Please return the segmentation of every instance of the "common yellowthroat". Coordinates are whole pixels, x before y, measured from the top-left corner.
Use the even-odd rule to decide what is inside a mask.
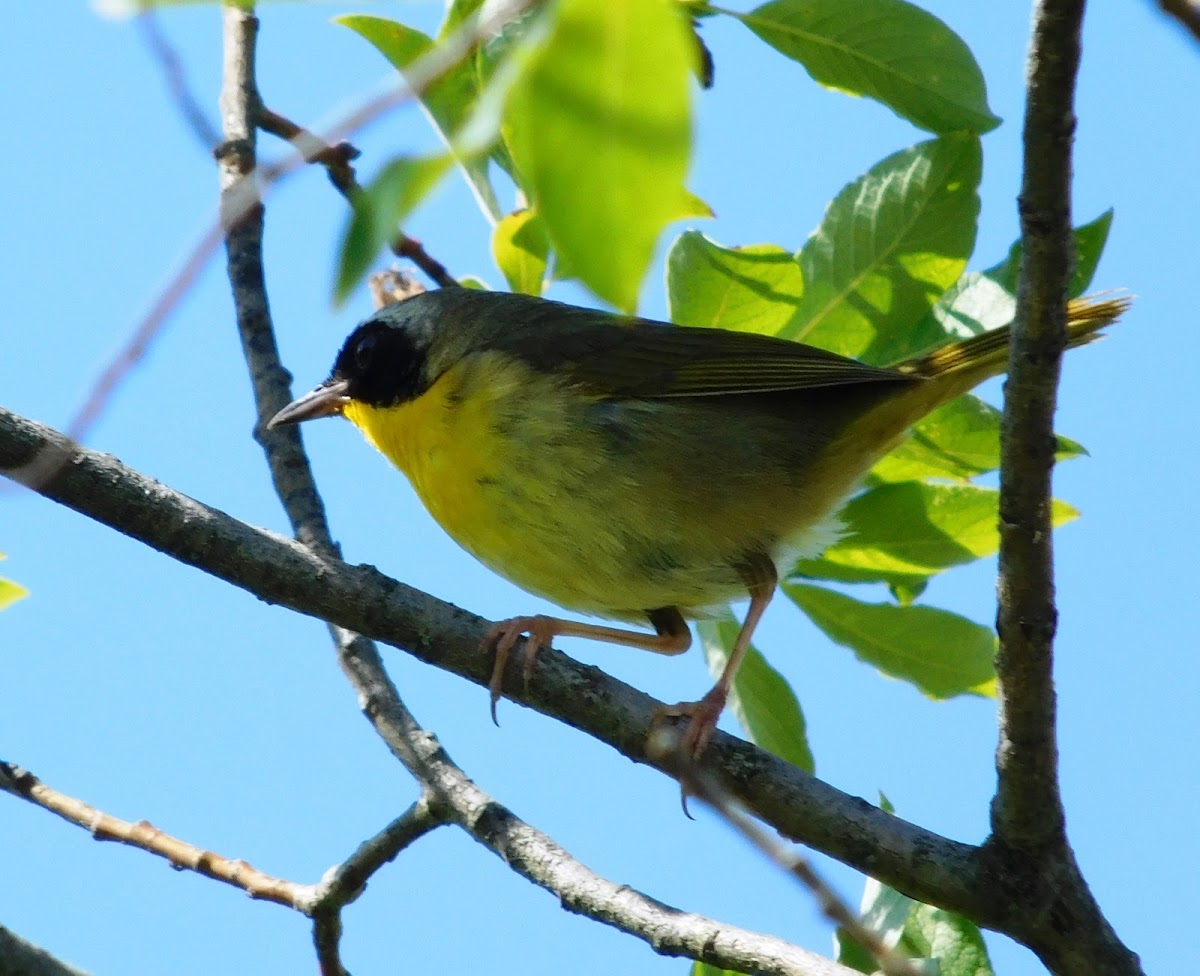
[[[448,287],[384,307],[349,335],[327,381],[278,412],[269,427],[342,414],[406,475],[431,514],[456,541],[493,571],[565,608],[619,621],[652,625],[654,634],[542,616],[517,617],[495,624],[486,638],[497,654],[490,688],[494,716],[508,653],[524,634],[526,676],[538,650],[559,635],[582,636],[672,655],[687,651],[692,638],[686,620],[728,601],[750,596],[748,612],[724,671],[704,698],[665,709],[663,714],[690,718],[683,747],[699,756],[711,737],[736,672],[776,585],[798,557],[816,555],[839,536],[838,509],[867,473],[925,415],[1006,368],[1008,328],[990,331],[882,369],[805,345],[764,336],[627,318],[518,294]],[[1125,310],[1125,298],[1070,303],[1067,346],[1084,345]]]

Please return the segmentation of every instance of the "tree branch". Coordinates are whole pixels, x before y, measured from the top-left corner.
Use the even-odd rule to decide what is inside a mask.
[[[1051,502],[1051,477],[1055,448],[1053,421],[1060,364],[1066,336],[1066,293],[1075,254],[1070,223],[1070,150],[1076,124],[1071,101],[1079,59],[1079,32],[1084,0],[1041,0],[1036,7],[1028,80],[1024,176],[1019,202],[1023,252],[1010,351],[1002,429],[998,630],[1001,641],[997,664],[999,683],[1000,741],[997,758],[999,784],[993,808],[993,830],[1007,844],[1031,848],[1062,841],[1063,813],[1058,791],[1052,656],[1055,627]]]
[[[332,184],[347,201],[353,204],[355,196],[362,191],[352,162],[360,153],[347,142],[330,145],[299,125],[265,107],[259,107],[258,124],[260,128],[289,142],[310,162],[324,166]],[[458,287],[459,283],[443,264],[428,253],[421,242],[399,230],[388,245],[397,257],[409,259],[440,287]]]
[[[162,70],[167,89],[188,126],[207,152],[218,144],[219,137],[192,92],[185,77],[181,61],[176,51],[162,31],[154,7],[146,6],[138,16],[137,20],[144,42]]]
[[[387,577],[370,566],[351,566],[273,533],[243,524],[124,466],[111,457],[75,445],[52,430],[0,407],[0,472],[20,482],[24,471],[49,451],[59,459],[56,475],[33,486],[39,493],[268,601],[381,640],[486,688],[493,657],[481,644],[489,622]],[[747,742],[718,731],[705,759],[727,790],[755,814],[790,838],[822,851],[920,900],[967,914],[987,926],[1008,914],[975,848],[943,838],[841,792]],[[539,653],[527,687],[520,678],[521,661],[513,662],[508,697],[594,736],[632,760],[653,765],[645,750],[652,712],[662,703],[592,667],[583,665],[552,648]]]
[[[1193,0],[1157,0],[1159,8],[1166,14],[1172,17],[1198,41],[1200,41],[1200,6]]]
[[[0,926],[0,976],[90,976],[87,973],[58,959],[44,950],[23,939],[5,927]]]
[[[303,893],[307,898],[295,907],[313,917],[313,938],[321,976],[347,976],[340,959],[340,941],[342,933],[341,910],[359,896],[365,888],[368,879],[403,850],[432,830],[447,823],[447,818],[435,809],[427,790],[408,810],[373,837],[366,841],[345,861],[331,869],[317,885],[308,887]]]
[[[1023,247],[1005,391],[1000,478],[1000,535],[997,628],[1001,642],[996,661],[999,706],[998,783],[992,806],[992,836],[984,847],[1005,880],[1018,934],[1056,974],[1139,973],[1137,957],[1123,946],[1099,910],[1079,871],[1067,841],[1058,778],[1055,696],[1052,665],[1056,626],[1051,513],[1055,442],[1053,423],[1062,354],[1066,338],[1066,297],[1075,255],[1071,224],[1071,150],[1076,121],[1073,104],[1085,0],[1036,0],[1028,69],[1022,186],[1019,201]]]
[[[222,856],[165,833],[144,820],[135,823],[112,816],[76,798],[49,787],[29,771],[8,762],[0,762],[0,789],[36,805],[87,831],[98,841],[114,841],[149,852],[167,860],[175,869],[185,869],[243,890],[252,898],[299,909],[308,886],[266,874],[242,860]]]
[[[770,936],[754,933],[672,908],[625,885],[618,885],[590,870],[543,833],[522,820],[475,785],[451,759],[435,736],[420,727],[399,697],[369,641],[341,655],[342,667],[362,701],[364,711],[393,753],[419,781],[430,784],[439,807],[445,815],[524,878],[557,896],[563,908],[610,926],[645,941],[661,954],[695,959],[740,972],[800,976],[854,976],[854,972],[830,960]]]

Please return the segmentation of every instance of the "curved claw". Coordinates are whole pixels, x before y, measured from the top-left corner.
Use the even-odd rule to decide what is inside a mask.
[[[692,702],[683,702],[670,706],[662,706],[655,710],[651,720],[651,729],[665,721],[674,718],[688,718],[688,724],[679,744],[680,752],[692,762],[698,761],[710,743],[727,700],[728,690],[719,682],[702,699]]]
[[[549,645],[557,634],[557,619],[539,615],[513,618],[495,623],[484,636],[483,646],[494,648],[495,656],[493,669],[489,682],[490,705],[492,720],[498,727],[497,704],[502,696],[503,676],[512,649],[521,637],[525,637],[523,652],[523,678],[527,689],[537,654],[542,648]]]

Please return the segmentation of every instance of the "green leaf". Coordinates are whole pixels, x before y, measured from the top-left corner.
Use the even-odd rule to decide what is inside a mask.
[[[914,905],[904,930],[902,945],[907,952],[918,958],[934,959],[938,964],[940,976],[995,976],[980,929],[969,919],[946,910],[919,903]]]
[[[367,274],[381,247],[395,236],[399,225],[440,180],[454,162],[448,154],[430,157],[401,157],[388,164],[380,173],[353,201],[353,209],[340,247],[338,271],[335,288],[335,301],[342,302]]]
[[[888,583],[889,591],[894,599],[899,605],[906,606],[914,604],[927,588],[928,578],[915,581],[901,581],[893,580]]]
[[[908,438],[872,469],[870,476],[872,482],[897,482],[935,478],[966,480],[998,469],[1000,464],[1000,435],[1001,411],[972,395],[966,395],[938,408],[917,424]],[[1056,461],[1066,461],[1088,453],[1083,446],[1062,435],[1057,435]]]
[[[1110,232],[1114,211],[1109,209],[1092,221],[1074,229],[1074,237],[1076,248],[1076,267],[1068,287],[1068,297],[1075,298],[1083,294],[1090,285]],[[1021,240],[1014,242],[1004,260],[982,273],[1015,296],[1022,250]]]
[[[548,41],[534,54],[511,92],[503,130],[524,187],[544,221],[556,253],[591,290],[624,311],[633,311],[659,233],[685,209],[684,183],[690,151],[689,81],[692,53],[688,22],[668,0],[561,0]]]
[[[967,485],[947,485],[910,481],[880,485],[853,497],[841,511],[848,532],[817,558],[798,561],[795,572],[805,577],[853,582],[885,582],[903,586],[917,586],[933,574],[995,553],[999,547],[998,520],[998,490]],[[1055,499],[1052,510],[1053,524],[1057,527],[1079,516],[1077,510]]]
[[[814,760],[807,741],[806,724],[798,700],[789,685],[752,645],[736,674],[730,691],[729,704],[751,742],[811,773],[814,771]],[[701,620],[697,626],[710,672],[716,679],[724,668],[740,629],[740,624],[728,613],[715,620]]]
[[[967,395],[938,408],[917,424],[909,437],[872,469],[871,476],[874,481],[897,482],[935,477],[964,480],[999,468],[1000,411],[972,395]]]
[[[914,356],[931,350],[951,339],[960,339],[1010,325],[1015,316],[1016,306],[1015,294],[1021,249],[1019,241],[1014,243],[1005,259],[985,272],[966,273],[942,295],[919,324],[908,335],[903,357]],[[1095,220],[1076,229],[1077,265],[1070,287],[1070,295],[1075,298],[1086,290],[1092,279],[1111,225],[1112,213],[1111,209]]]
[[[876,99],[919,127],[939,134],[963,130],[983,134],[1001,122],[988,108],[984,78],[968,46],[940,20],[924,10],[899,0],[773,0],[746,14],[731,13],[773,47],[802,64],[815,80],[828,88]]]
[[[956,135],[925,142],[888,157],[840,192],[827,210],[824,220],[799,253],[805,288],[796,316],[779,334],[874,363],[896,362],[908,351],[905,337],[962,273],[974,245],[979,204],[977,189],[981,171],[981,154],[977,136]]]
[[[868,876],[865,883],[860,910],[860,919],[864,926],[875,932],[881,943],[890,949],[895,949],[900,942],[913,909],[918,903],[910,898]],[[876,973],[879,969],[878,962],[868,950],[840,927],[835,933],[834,942],[837,961],[865,973]]]
[[[448,0],[445,17],[438,31],[438,40],[444,39],[460,27],[465,21],[474,16],[483,8],[485,0]]]
[[[686,231],[677,238],[667,255],[667,290],[671,320],[682,325],[713,327],[775,335],[794,315],[803,289],[802,273],[794,255],[774,245],[767,244],[728,248],[716,243],[697,231]]]
[[[511,290],[537,296],[541,295],[546,274],[549,255],[549,241],[542,220],[531,210],[523,210],[505,216],[497,225],[493,233],[492,242],[493,255]]]
[[[918,902],[869,877],[865,885],[860,916],[864,925],[876,933],[883,945],[914,961],[921,962],[941,976],[994,976],[980,929],[972,922],[959,915]],[[878,963],[866,949],[840,928],[835,935],[836,961],[866,973],[878,972]]]
[[[939,699],[967,693],[993,696],[995,683],[993,659],[997,642],[993,631],[956,614],[932,607],[865,603],[822,587],[785,581],[781,588],[833,641],[852,650],[859,659],[876,667],[884,674],[910,682],[928,696]]]
[[[427,88],[421,96],[421,102],[435,129],[447,146],[451,147],[454,136],[463,128],[475,107],[479,92],[474,66],[469,60],[459,64]],[[366,15],[343,15],[333,21],[353,30],[373,45],[403,76],[410,65],[433,49],[433,41],[420,31],[390,19]],[[502,211],[497,201],[488,172],[488,156],[481,154],[469,154],[458,160],[481,206],[493,220],[498,220]]]

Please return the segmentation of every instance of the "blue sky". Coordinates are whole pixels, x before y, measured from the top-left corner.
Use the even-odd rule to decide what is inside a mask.
[[[1058,427],[1092,452],[1058,470],[1057,493],[1084,513],[1057,536],[1062,774],[1071,834],[1083,869],[1111,921],[1151,971],[1168,971],[1189,923],[1200,859],[1194,694],[1200,667],[1193,612],[1199,535],[1195,417],[1200,416],[1193,280],[1199,211],[1188,183],[1200,151],[1200,50],[1144,0],[1107,0],[1089,13],[1079,100],[1075,216],[1080,223],[1115,207],[1113,233],[1095,284],[1134,292],[1136,307],[1109,340],[1068,357]],[[0,615],[0,752],[69,794],[288,878],[311,882],[414,799],[416,789],[362,720],[319,624],[258,601],[36,496],[0,492],[1,573],[30,587],[31,597]],[[4,311],[0,403],[62,427],[214,212],[216,172],[165,92],[158,69],[131,23],[101,20],[84,4],[7,4],[0,108],[9,136],[0,195]],[[385,659],[408,704],[480,785],[600,873],[675,905],[828,952],[829,934],[810,899],[705,814],[685,821],[670,781],[507,700],[493,728],[483,690],[389,650]],[[0,924],[97,973],[305,972],[313,968],[306,920],[128,849],[103,844],[31,807],[0,796]],[[695,225],[723,244],[767,242],[798,248],[842,184],[923,135],[876,104],[821,90],[737,24],[714,18],[703,30],[717,61],[717,87],[697,97],[698,142],[691,186],[719,215]],[[352,971],[684,973],[688,964],[565,912],[458,831],[441,831],[404,853],[346,914],[345,961]],[[884,791],[904,817],[967,842],[984,838],[993,783],[994,703],[976,698],[935,704],[853,660],[780,602],[760,632],[760,646],[798,689],[822,778],[871,800]],[[283,532],[286,524],[266,479],[222,265],[214,262],[91,435],[90,445],[239,518]],[[457,550],[424,513],[401,478],[345,424],[329,421],[304,430],[334,530],[348,557],[492,618],[544,609]],[[370,308],[365,291],[336,311],[328,299],[345,206],[316,171],[294,177],[268,201],[267,277],[281,347],[300,391],[324,377],[342,338]],[[270,4],[263,11],[258,74],[269,106],[315,127],[385,75],[381,58],[329,17],[365,9],[431,28],[441,6],[419,4]],[[994,264],[1015,237],[1023,67],[1029,12],[1020,4],[967,5],[939,0],[928,7],[962,35],[981,62],[1001,127],[984,138],[983,206],[974,268]],[[453,272],[502,281],[489,256],[487,227],[462,184],[449,183],[408,226]],[[699,653],[669,660],[618,648],[564,643],[564,648],[669,702],[698,696],[709,684]],[[200,98],[214,106],[220,71],[219,12],[203,5],[162,16]],[[993,617],[994,566],[984,562],[935,581],[925,599],[985,622]],[[364,175],[395,151],[433,145],[419,111],[390,114],[357,139]],[[1040,972],[1031,953],[999,937],[990,943],[1000,973]],[[644,288],[643,313],[665,313],[660,261]],[[862,884],[850,871],[825,863],[831,878],[855,901]]]

